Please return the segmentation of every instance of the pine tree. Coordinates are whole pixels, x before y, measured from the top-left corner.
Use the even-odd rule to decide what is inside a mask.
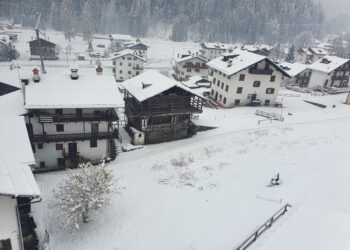
[[[64,32],[65,38],[69,40],[70,43],[71,39],[74,35],[74,24],[73,11],[73,7],[72,0],[63,0],[64,16]]]
[[[93,166],[90,162],[79,165],[79,172],[74,172],[68,169],[67,178],[59,186],[57,190],[54,190],[54,198],[51,205],[58,208],[60,212],[59,217],[64,227],[71,227],[73,226],[78,229],[84,224],[88,222],[93,212],[97,212],[104,206],[108,204],[111,195],[115,189],[115,181],[111,172],[111,171],[106,168],[104,159],[99,165]]]
[[[294,59],[295,50],[295,46],[293,44],[289,49],[286,59],[287,62],[292,62],[296,61]]]
[[[82,29],[83,37],[84,41],[88,41],[89,42],[92,36],[92,18],[91,1],[89,0],[85,0],[84,5],[83,3],[82,18]]]

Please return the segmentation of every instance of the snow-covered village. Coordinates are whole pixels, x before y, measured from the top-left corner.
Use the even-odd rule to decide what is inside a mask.
[[[350,1],[343,0],[109,0],[0,0],[0,250],[277,250],[350,250],[350,103]]]

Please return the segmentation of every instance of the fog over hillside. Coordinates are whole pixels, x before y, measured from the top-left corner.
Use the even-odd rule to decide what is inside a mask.
[[[315,3],[311,0],[182,0],[86,0],[54,0],[50,1],[44,0],[16,0],[12,1],[0,0],[0,17],[12,19],[15,23],[21,22],[26,25],[32,25],[35,21],[35,13],[39,11],[43,14],[43,23],[46,27],[60,30],[64,30],[64,23],[69,15],[65,11],[64,4],[70,1],[73,6],[72,21],[75,32],[81,32],[87,23],[81,20],[91,20],[92,32],[105,33],[127,33],[138,37],[151,36],[158,36],[172,39],[176,41],[183,41],[187,40],[200,41],[204,40],[211,41],[233,42],[237,41],[253,43],[258,42],[272,43],[288,41],[301,32],[309,31],[317,36],[323,33],[324,16],[320,3]],[[90,16],[84,18],[84,14]]]

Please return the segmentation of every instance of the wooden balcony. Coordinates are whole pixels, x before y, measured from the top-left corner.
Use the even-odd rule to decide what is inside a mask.
[[[78,141],[82,141],[94,139],[100,140],[103,139],[119,139],[119,135],[118,131],[112,131],[114,132],[110,132],[88,133],[84,133],[62,134],[55,134],[49,135],[45,134],[37,135],[30,135],[31,144],[32,143],[42,143],[59,142]]]
[[[349,76],[332,76],[332,80],[349,80]]]
[[[273,70],[271,69],[261,69],[249,68],[249,72],[250,74],[259,75],[271,75],[273,74]]]
[[[183,68],[198,69],[206,69],[210,68],[206,65],[197,65],[190,63],[186,63],[188,64],[184,64],[183,67]]]
[[[54,123],[75,122],[79,122],[100,121],[117,121],[118,119],[117,115],[114,111],[110,113],[101,112],[95,113],[72,114],[60,114],[62,115],[55,114],[37,113],[39,120],[40,123]]]

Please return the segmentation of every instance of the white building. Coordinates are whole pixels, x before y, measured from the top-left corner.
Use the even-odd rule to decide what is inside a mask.
[[[350,64],[350,60],[348,59],[341,58],[334,56],[327,56],[319,60],[308,67],[312,72],[309,80],[308,87],[311,88],[319,86],[324,87],[331,87],[344,88],[349,86]]]
[[[270,105],[275,104],[283,75],[288,77],[290,76],[269,59],[267,57],[241,50],[236,50],[232,53],[226,54],[209,62],[208,65],[211,69],[213,74],[213,80],[211,86],[211,91],[210,95],[213,100],[223,107],[229,108],[244,105],[261,105],[259,104]]]
[[[115,76],[115,80],[121,82],[129,79],[142,73],[144,68],[144,63],[146,63],[146,59],[140,55],[139,55],[134,51],[127,49],[114,54],[113,62],[114,68],[113,67],[113,72]]]
[[[32,219],[31,214],[23,211],[23,207],[28,207],[28,203],[37,202],[41,200],[37,200],[41,195],[30,166],[35,164],[35,162],[27,132],[23,116],[0,116],[1,125],[0,134],[0,149],[1,153],[0,160],[0,243],[0,249],[5,250],[23,250],[26,242],[26,238],[31,236],[27,230],[23,231],[21,225],[29,226],[23,220],[28,219]]]
[[[82,161],[98,162],[104,156],[109,155],[113,160],[116,156],[115,151],[116,140],[120,137],[118,131],[114,130],[111,125],[112,121],[118,120],[115,109],[124,106],[122,98],[119,94],[113,75],[78,74],[78,79],[74,79],[67,71],[67,74],[50,74],[42,75],[39,82],[30,81],[25,88],[25,107],[29,113],[26,116],[27,127],[35,157],[38,164],[37,168],[57,168],[73,167]]]
[[[307,48],[299,49],[296,53],[296,62],[304,64],[311,64],[323,58],[328,55],[329,55],[329,53],[326,49],[315,47],[313,48]]]
[[[214,43],[204,42],[200,44],[201,47],[200,52],[200,56],[204,58],[209,61],[210,60],[212,60],[220,56],[224,53],[233,51],[233,47],[230,45],[218,43]]]
[[[138,40],[137,40],[134,42],[126,43],[122,45],[122,49],[128,49],[133,51],[135,53],[133,54],[139,55],[139,56],[144,58],[147,59],[147,53],[149,46],[148,46],[140,41]]]
[[[174,70],[174,78],[180,81],[186,80],[193,76],[197,75],[203,77],[207,77],[208,75],[208,66],[206,65],[207,61],[207,60],[200,56],[192,54],[185,54],[187,55],[182,55],[176,58],[175,60],[175,64],[173,68]]]

